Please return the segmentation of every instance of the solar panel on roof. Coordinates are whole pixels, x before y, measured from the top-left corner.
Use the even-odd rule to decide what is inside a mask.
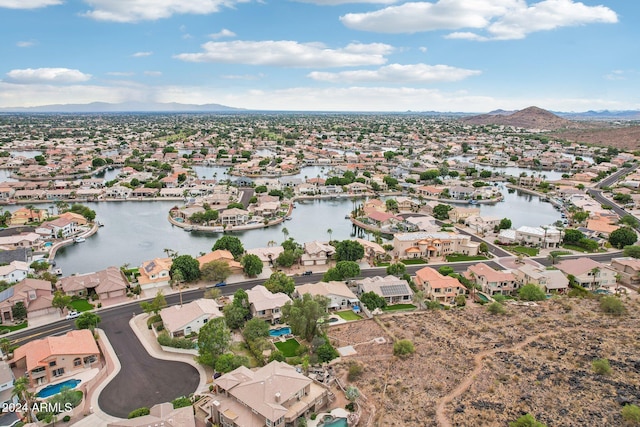
[[[380,286],[380,292],[381,290],[383,296],[391,296],[402,295],[407,293],[407,289],[406,285],[382,285],[384,286]]]
[[[155,267],[156,266],[154,261],[152,261],[145,267],[145,271],[148,273],[152,271]]]
[[[9,288],[1,292],[0,293],[0,302],[7,300],[7,299],[12,297],[14,294],[14,288],[12,287]]]

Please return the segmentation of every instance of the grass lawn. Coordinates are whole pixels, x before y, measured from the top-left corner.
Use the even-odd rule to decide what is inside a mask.
[[[359,320],[362,318],[362,317],[355,313],[351,310],[345,310],[347,311],[342,311],[336,312],[336,314],[346,321]]]
[[[536,248],[526,247],[521,246],[517,246],[513,248],[512,247],[512,251],[517,253],[521,253],[530,256],[534,256],[538,255],[540,249]]]
[[[427,261],[423,259],[419,258],[421,259],[415,259],[401,260],[402,263],[406,265],[410,265],[427,264]]]
[[[71,305],[75,311],[82,312],[91,310],[95,307],[86,300],[81,299],[79,300],[75,300],[71,302]]]
[[[22,323],[17,325],[8,325],[0,324],[0,330],[7,330],[11,332],[26,328],[29,325],[26,321]]]
[[[296,356],[296,351],[300,345],[294,337],[283,342],[276,342],[275,345],[282,354],[286,357],[292,357]]]
[[[412,304],[397,304],[393,305],[390,305],[383,308],[383,311],[393,311],[408,310],[412,310],[416,309],[416,306]]]
[[[377,262],[376,265],[378,267],[385,267],[390,265],[390,263],[388,262]]]
[[[480,255],[474,256],[473,256],[455,254],[453,255],[447,255],[445,259],[449,262],[472,261],[481,260],[485,260],[489,259],[485,256]]]
[[[566,249],[572,250],[577,252],[586,253],[591,253],[591,251],[586,250],[586,249],[579,246],[568,244],[563,244],[562,247]]]

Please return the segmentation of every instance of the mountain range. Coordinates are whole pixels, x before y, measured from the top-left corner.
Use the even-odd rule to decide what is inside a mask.
[[[108,103],[104,102],[94,102],[87,104],[57,104],[29,107],[10,107],[0,108],[0,112],[27,113],[97,113],[120,112],[224,112],[245,111],[245,110],[231,107],[219,104],[192,104],[170,103],[144,102]]]

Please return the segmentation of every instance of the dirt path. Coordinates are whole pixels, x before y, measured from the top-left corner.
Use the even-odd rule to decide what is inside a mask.
[[[450,393],[442,398],[439,402],[436,409],[436,418],[438,426],[443,427],[451,427],[452,425],[446,414],[446,407],[452,400],[461,395],[470,387],[475,380],[477,375],[480,373],[483,367],[483,360],[486,356],[494,354],[498,352],[509,352],[517,350],[541,338],[558,333],[556,332],[547,332],[530,337],[508,348],[501,347],[485,350],[474,356],[474,361],[475,367],[459,385]]]

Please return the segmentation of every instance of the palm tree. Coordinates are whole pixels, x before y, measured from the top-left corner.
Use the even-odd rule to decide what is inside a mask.
[[[549,259],[552,263],[552,265],[555,265],[556,262],[559,257],[559,255],[557,252],[553,251],[548,255],[548,261]]]
[[[35,393],[28,391],[30,385],[28,377],[24,376],[15,380],[12,395],[18,398],[23,405],[29,408],[25,416],[28,423],[36,421],[31,409],[33,407],[33,403],[35,399]]]
[[[331,243],[332,237],[332,233],[333,231],[330,227],[328,230],[327,228],[327,232],[329,235],[329,240]]]
[[[599,267],[595,267],[591,269],[590,272],[593,276],[592,289],[595,289],[596,281],[596,277],[600,271],[600,269]]]
[[[273,240],[271,240],[267,242],[267,247],[277,246],[277,242]]]
[[[289,235],[289,230],[285,227],[283,227],[282,230],[281,230],[284,236],[284,239],[287,240]]]

